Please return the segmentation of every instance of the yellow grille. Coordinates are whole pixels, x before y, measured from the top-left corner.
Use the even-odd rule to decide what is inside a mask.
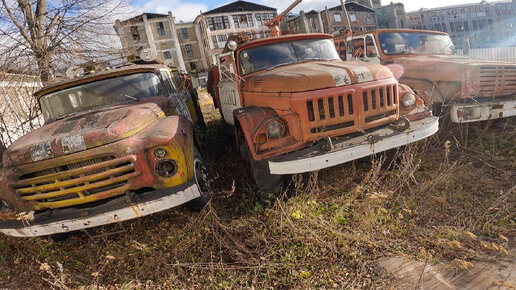
[[[21,175],[18,183],[11,185],[15,189],[17,194],[27,201],[34,201],[38,202],[40,208],[56,208],[69,206],[86,203],[111,197],[123,193],[129,180],[138,175],[135,169],[135,158],[130,156],[118,159],[112,159],[115,157],[106,157],[96,158],[27,174]]]

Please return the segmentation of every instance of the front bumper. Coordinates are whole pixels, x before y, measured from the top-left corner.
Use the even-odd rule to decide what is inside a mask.
[[[452,123],[466,123],[490,120],[495,119],[516,116],[516,99],[513,98],[512,100],[494,101],[488,102],[481,102],[474,104],[456,104],[452,105],[450,110],[451,118]]]
[[[272,158],[268,161],[271,174],[294,174],[308,172],[322,169],[341,164],[378,153],[424,139],[436,133],[438,129],[438,117],[428,117],[423,119],[411,122],[410,128],[400,132],[388,127],[383,128],[369,132],[368,134],[356,137],[349,137],[339,140],[337,139],[333,140],[333,151],[322,151],[319,144],[288,154]]]
[[[19,237],[28,237],[41,236],[75,231],[124,221],[142,217],[166,210],[180,205],[192,200],[200,196],[199,188],[195,182],[190,182],[173,188],[147,192],[137,195],[138,201],[133,202],[129,202],[126,196],[120,196],[108,202],[98,206],[85,209],[68,208],[64,209],[58,209],[51,212],[45,212],[35,215],[33,220],[26,220],[22,221],[12,220],[4,221],[0,220],[0,232],[10,236]]]

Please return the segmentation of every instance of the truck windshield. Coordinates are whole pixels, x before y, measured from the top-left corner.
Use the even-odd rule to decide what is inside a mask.
[[[309,39],[307,40],[302,40],[283,42],[254,47],[242,51],[239,55],[240,69],[243,75],[263,70],[271,69],[276,67],[288,64],[319,60],[337,60],[339,57],[334,44],[330,39]]]
[[[386,33],[380,33],[379,38],[381,48],[386,55],[407,54],[439,54],[450,55],[455,53],[455,49],[451,40],[447,35],[434,34],[430,33],[410,32],[390,32]]]
[[[91,82],[44,95],[39,100],[44,118],[47,123],[84,111],[106,106],[139,100],[145,98],[161,96],[165,95],[165,91],[157,75],[150,72],[146,72],[127,75]]]

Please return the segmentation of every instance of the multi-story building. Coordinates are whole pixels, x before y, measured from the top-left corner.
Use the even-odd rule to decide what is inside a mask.
[[[375,8],[375,11],[378,24],[378,28],[396,28],[398,29],[403,28],[407,28],[407,18],[405,10],[403,3],[394,3],[392,2],[388,5],[382,6]]]
[[[244,1],[237,1],[203,13],[194,21],[199,28],[203,38],[200,42],[204,47],[205,54],[208,58],[207,62],[210,64],[215,64],[215,55],[221,53],[227,41],[229,35],[235,33],[245,33],[252,37],[260,38],[269,35],[269,30],[264,24],[273,19],[277,14],[277,9],[265,6]]]
[[[179,68],[182,70],[187,70],[181,50],[176,26],[171,11],[168,15],[152,13],[145,13],[123,21],[117,20],[114,27],[121,41],[123,49],[123,58],[132,55],[138,55],[144,49],[149,48],[163,58],[165,63]]]
[[[179,24],[176,24],[179,41],[184,61],[187,71],[194,75],[196,75],[199,79],[201,86],[204,86],[207,81],[207,72],[209,68],[205,51],[202,47],[202,35],[199,26],[193,22],[185,23],[180,22]]]
[[[477,4],[468,4],[458,5],[429,9],[423,9],[407,13],[408,24],[411,29],[436,30],[446,32],[450,35],[456,47],[460,49],[467,38],[472,48],[516,46],[516,0],[511,1],[497,1],[491,2],[483,1]]]
[[[298,16],[290,17],[286,21],[287,25],[286,29],[290,32],[299,34],[302,33],[324,33],[325,31],[322,19],[321,13],[314,10],[310,11],[306,13],[302,10]]]
[[[377,28],[377,23],[374,9],[355,2],[345,2],[345,6],[347,13],[347,17],[344,12],[341,4],[332,8],[327,8],[321,12],[323,22],[325,27],[326,33],[330,33],[342,30],[350,29],[354,31],[358,31],[373,30]],[[349,25],[347,24],[349,19]]]

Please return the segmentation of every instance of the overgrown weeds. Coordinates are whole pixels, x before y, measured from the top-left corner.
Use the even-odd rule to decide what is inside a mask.
[[[109,288],[139,289],[144,288],[306,288],[311,287],[334,288],[365,288],[390,286],[392,282],[375,264],[378,259],[385,256],[402,255],[434,263],[444,263],[457,268],[468,267],[473,259],[489,257],[506,257],[510,238],[515,224],[515,177],[516,160],[513,152],[516,136],[515,131],[494,126],[485,131],[483,127],[465,128],[456,127],[442,135],[406,147],[398,152],[388,167],[384,156],[375,156],[310,174],[308,182],[297,180],[298,188],[289,200],[280,200],[269,206],[258,203],[257,190],[238,155],[231,136],[221,137],[219,124],[211,122],[206,137],[203,142],[203,151],[209,164],[216,193],[212,203],[199,214],[191,214],[181,208],[127,223],[128,232],[94,242],[81,235],[75,235],[65,241],[56,243],[48,239],[16,239],[3,237],[0,243],[0,273],[1,282],[5,287],[64,288],[105,286]],[[493,144],[496,149],[488,153],[483,150]],[[19,273],[32,273],[31,277],[21,277]]]

